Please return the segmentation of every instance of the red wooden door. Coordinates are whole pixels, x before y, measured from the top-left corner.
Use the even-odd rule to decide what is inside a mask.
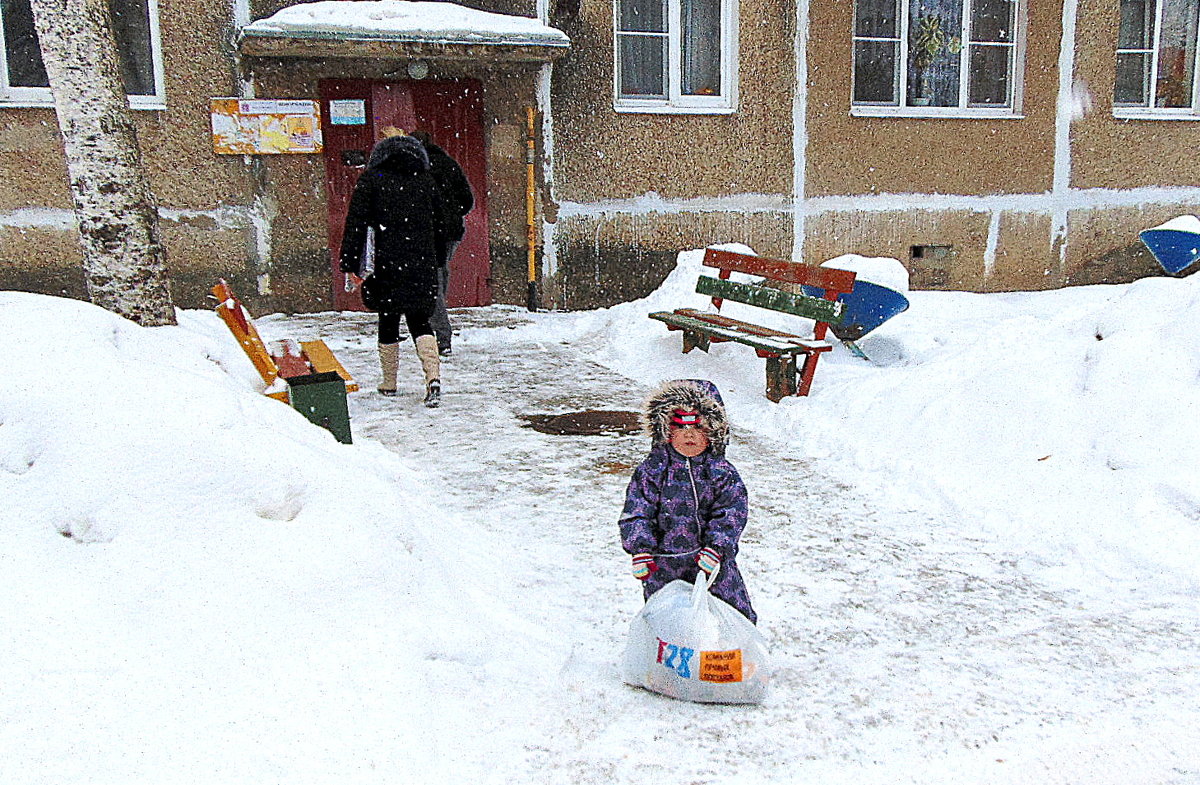
[[[487,171],[483,131],[483,107],[482,84],[477,80],[464,80],[448,81],[415,81],[406,83],[412,93],[416,128],[425,130],[431,134],[435,142],[460,164],[471,186],[475,202],[473,210],[467,215],[465,235],[452,260],[447,301],[453,307],[492,304],[488,226]]]
[[[371,121],[371,105],[369,83],[362,80],[322,80],[319,85],[321,104],[327,203],[327,232],[332,268],[331,284],[334,307],[339,310],[364,310],[358,293],[345,293],[345,277],[338,268],[345,215],[353,188],[365,165],[375,138]],[[362,123],[334,124],[331,119],[331,101],[346,102],[352,106],[361,101]],[[354,113],[343,108],[343,116]]]
[[[491,304],[489,245],[488,241],[486,161],[483,141],[482,86],[477,80],[383,82],[364,80],[322,80],[321,87],[328,206],[328,234],[331,253],[334,304],[337,309],[362,310],[359,295],[344,292],[344,277],[337,268],[345,215],[355,182],[364,167],[372,146],[389,124],[405,131],[428,130],[436,142],[461,164],[475,195],[475,207],[466,219],[466,234],[452,262],[448,301],[451,308]],[[330,100],[362,102],[363,123],[357,125],[332,124],[330,113]]]

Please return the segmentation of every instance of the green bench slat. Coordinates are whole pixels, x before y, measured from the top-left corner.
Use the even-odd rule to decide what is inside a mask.
[[[824,351],[832,348],[832,344],[827,341],[799,338],[792,339],[780,337],[753,335],[734,328],[717,325],[689,316],[672,312],[653,312],[649,317],[681,328],[750,346],[764,351],[782,354],[808,353],[814,351]]]
[[[843,321],[845,308],[843,303],[784,291],[764,286],[751,285],[699,275],[696,287],[698,293],[819,321],[837,325]]]

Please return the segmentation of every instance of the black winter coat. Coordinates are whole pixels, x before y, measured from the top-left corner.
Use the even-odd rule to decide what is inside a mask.
[[[431,142],[425,145],[430,160],[430,173],[438,186],[443,202],[443,219],[447,241],[460,241],[465,233],[464,217],[470,212],[474,205],[473,193],[466,177],[459,164],[439,146]]]
[[[356,183],[347,212],[340,254],[340,270],[359,274],[368,226],[375,228],[375,268],[372,281],[383,294],[386,303],[381,309],[395,312],[433,310],[437,291],[437,272],[445,239],[442,220],[444,209],[438,189],[430,174],[428,157],[419,141],[406,135],[381,139],[372,151],[370,162]]]

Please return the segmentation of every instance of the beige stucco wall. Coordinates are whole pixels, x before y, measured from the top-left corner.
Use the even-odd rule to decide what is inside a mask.
[[[488,155],[488,200],[493,299],[497,302],[523,305],[527,299],[527,169],[526,165],[527,135],[527,109],[536,107],[537,74],[533,70],[507,73],[491,72],[484,81],[485,105],[485,131]]]
[[[723,211],[672,213],[650,211],[634,213],[617,212],[601,215],[575,215],[560,219],[555,229],[558,236],[561,266],[552,281],[554,288],[547,291],[548,302],[559,303],[571,308],[593,308],[638,298],[657,287],[675,266],[679,251],[704,247],[709,244],[731,242],[746,244],[760,254],[777,258],[789,255],[791,216],[769,212],[729,212]]]
[[[1073,210],[1069,215],[1070,242],[1065,265],[1065,284],[1119,283],[1150,275],[1166,274],[1139,239],[1138,232],[1182,214],[1200,214],[1200,196],[1191,202]]]
[[[1116,3],[1080,3],[1078,25],[1081,33],[1076,54],[1075,82],[1077,91],[1086,97],[1086,112],[1072,123],[1071,184],[1074,189],[1086,189],[1092,205],[1072,208],[1068,217],[1069,241],[1064,258],[1064,284],[1128,281],[1141,276],[1165,274],[1138,238],[1138,232],[1174,217],[1200,210],[1200,194],[1159,192],[1164,188],[1193,188],[1200,185],[1200,161],[1194,153],[1200,144],[1200,121],[1121,119],[1113,116],[1113,90],[1119,17]]]
[[[912,288],[992,291],[1045,289],[1061,285],[1049,243],[1052,222],[1049,215],[1011,210],[983,211],[940,209],[934,210],[876,211],[843,211],[826,213],[810,218],[804,250],[805,258],[815,263],[847,253],[890,257],[900,260],[909,269]],[[950,247],[949,255],[917,258],[913,255],[914,238],[920,238],[920,245]]]
[[[553,230],[557,261],[556,274],[546,281],[548,297],[558,306],[577,307],[640,296],[660,282],[673,265],[678,251],[720,241],[755,243],[763,253],[785,253],[790,246],[790,219],[778,212],[768,216],[743,214],[736,201],[760,195],[786,201],[792,190],[792,110],[794,5],[788,0],[743,0],[739,7],[739,61],[737,110],[731,114],[690,115],[617,112],[613,105],[613,3],[609,0],[582,0],[578,14],[554,20],[572,38],[572,52],[555,65],[552,95],[554,115],[554,197],[567,206],[589,205],[584,214],[558,221]],[[657,212],[628,211],[618,205],[606,212],[608,203],[642,199],[651,194],[673,206]],[[691,200],[725,197],[731,205],[701,210]]]
[[[1072,283],[1126,280],[1157,271],[1137,239],[1137,231],[1179,214],[1200,210],[1200,195],[1154,195],[1154,189],[1200,187],[1200,122],[1117,120],[1111,106],[1117,16],[1114,3],[1080,3],[1075,75],[1092,105],[1072,126],[1069,191],[1052,195],[1062,3],[1029,3],[1022,117],[1002,120],[868,118],[851,116],[851,2],[808,2],[809,22],[803,221],[793,223],[794,0],[740,0],[738,110],[721,116],[620,113],[613,109],[612,0],[552,2],[552,23],[572,36],[572,51],[553,66],[551,137],[538,135],[539,174],[552,171],[553,187],[539,182],[538,219],[547,221],[553,258],[538,256],[546,306],[592,307],[642,295],[663,280],[679,251],[716,242],[742,242],[769,256],[790,257],[794,225],[804,226],[803,258],[814,263],[848,252],[892,255],[908,264],[918,285],[984,290],[1033,289]],[[198,307],[214,277],[229,276],[256,311],[320,309],[330,302],[322,156],[217,156],[211,150],[209,98],[238,94],[229,9],[168,0],[160,5],[168,110],[135,112],[148,175],[163,212],[162,230],[178,304]],[[0,120],[0,287],[83,295],[61,147],[52,109],[2,108]],[[434,61],[433,77],[471,76],[483,81],[494,299],[523,304],[526,278],[525,110],[536,103],[537,66],[456,65]],[[260,98],[316,98],[318,80],[325,77],[381,78],[394,73],[403,60],[248,59]],[[913,246],[952,246],[946,258],[913,259]],[[532,1],[469,4],[532,15]],[[1060,262],[1054,221],[1064,219],[1069,237]],[[257,275],[270,274],[272,295],[256,296]],[[288,2],[268,0],[253,7],[256,19]]]
[[[860,211],[832,212],[810,217],[806,224],[805,259],[815,263],[848,253],[854,253],[870,256],[888,256],[910,263],[911,237],[920,236],[931,245],[948,245],[955,249],[951,257],[926,271],[924,280],[914,270],[914,285],[977,288],[982,286],[984,278],[984,261],[982,251],[986,242],[989,218],[986,213],[939,211],[872,212]]]
[[[165,213],[185,212],[183,220],[164,218],[161,229],[177,305],[202,305],[211,272],[218,268],[243,269],[250,260],[244,222],[215,219],[218,205],[237,206],[247,203],[250,184],[241,160],[219,159],[212,154],[209,126],[209,97],[232,94],[235,85],[229,63],[220,55],[222,41],[229,38],[228,7],[211,8],[164,1],[158,8],[163,39],[172,42],[163,48],[167,110],[135,110],[134,115],[145,170],[158,203]],[[0,182],[8,184],[0,190],[3,248],[0,252],[0,287],[83,295],[80,255],[73,228],[69,227],[71,205],[64,156],[52,108],[4,108],[0,110]],[[49,207],[57,211],[55,227],[25,225],[23,209]]]
[[[1053,230],[1053,217],[1049,213],[1001,212],[996,241],[996,253],[991,272],[979,286],[967,288],[983,291],[1036,290],[1061,286],[1063,281],[1056,250],[1051,241]]]
[[[859,118],[851,115],[851,55],[852,3],[809,3],[808,67],[803,210],[803,259],[815,263],[848,252],[894,256],[910,267],[916,286],[983,290],[1034,289],[1062,285],[1070,272],[1089,266],[1096,243],[1068,245],[1061,263],[1055,240],[1055,203],[1047,198],[1054,181],[1059,46],[1062,33],[1062,3],[1030,3],[1024,23],[1025,54],[1019,117],[999,119]],[[593,297],[581,295],[584,281],[593,281],[596,297],[628,298],[646,292],[671,268],[676,248],[730,240],[746,242],[765,255],[791,256],[793,34],[796,9],[791,2],[741,3],[740,101],[735,115],[720,117],[620,114],[611,109],[612,51],[612,3],[583,3],[579,18],[565,26],[577,50],[555,69],[555,195],[578,210],[555,228],[563,303],[576,308]],[[723,195],[726,216],[737,215],[739,199],[749,194],[774,195],[778,207],[756,232],[734,237],[709,232],[714,222],[692,214],[688,200]],[[823,202],[826,197],[867,198],[913,194],[914,199],[889,206],[864,202],[861,209]],[[652,191],[674,205],[675,212],[644,214],[632,200]],[[1105,45],[1089,34],[1090,17],[1084,14],[1079,21],[1081,51]],[[913,259],[915,246],[950,246],[945,258]],[[1110,264],[1107,274],[1130,273]]]
[[[34,206],[69,207],[70,203],[62,144],[53,109],[22,108],[18,109],[0,109],[0,177],[8,186],[0,189],[0,210],[12,210]]]
[[[890,193],[988,194],[1041,192],[1049,188],[1052,183],[1058,46],[1062,34],[1059,2],[1030,2],[1022,117],[1015,119],[943,119],[851,116],[853,2],[812,2],[809,44],[807,193],[811,196]]]
[[[1125,189],[1152,186],[1200,186],[1200,158],[1195,154],[1200,145],[1200,120],[1158,120],[1118,119],[1113,116],[1113,87],[1115,75],[1115,52],[1119,23],[1116,4],[1084,3],[1080,10],[1079,26],[1082,32],[1077,60],[1076,75],[1080,86],[1086,88],[1092,106],[1084,117],[1073,124],[1072,167],[1072,185],[1079,188]]]
[[[563,27],[573,40],[573,51],[556,65],[553,98],[555,117],[556,189],[562,201],[633,198],[652,192],[669,199],[736,194],[770,194],[791,193],[791,85],[793,81],[792,24],[794,12],[788,0],[743,0],[740,5],[739,111],[728,115],[689,115],[616,112],[613,107],[613,3],[609,0],[583,0],[579,18]]]
[[[1054,193],[1056,115],[1059,89],[1058,59],[1062,32],[1062,2],[1029,3],[1027,12],[1024,80],[1020,118],[957,120],[851,117],[850,35],[825,33],[852,29],[852,3],[812,3],[806,193],[817,200],[808,206],[805,258],[817,262],[846,251],[893,256],[906,263],[917,287],[992,290],[1037,289],[1076,283],[1119,282],[1162,272],[1138,240],[1138,231],[1194,208],[1163,197],[1131,198],[1125,189],[1200,185],[1200,166],[1192,152],[1200,141],[1200,123],[1114,119],[1111,111],[1118,19],[1116,3],[1079,3],[1076,25],[1074,88],[1088,110],[1071,124],[1069,156],[1060,162],[1069,172],[1069,187]],[[913,194],[911,210],[824,214],[820,196],[867,196]],[[931,271],[928,262],[912,258],[913,247],[927,245],[952,245],[952,252]],[[967,197],[971,208],[958,207],[946,195]],[[1055,226],[1064,221],[1065,244]]]

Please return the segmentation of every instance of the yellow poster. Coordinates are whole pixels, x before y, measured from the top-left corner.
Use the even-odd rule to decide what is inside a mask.
[[[216,98],[211,100],[211,117],[214,153],[223,154],[265,154],[320,153],[323,149],[318,105],[316,101],[295,99],[254,99]]]

